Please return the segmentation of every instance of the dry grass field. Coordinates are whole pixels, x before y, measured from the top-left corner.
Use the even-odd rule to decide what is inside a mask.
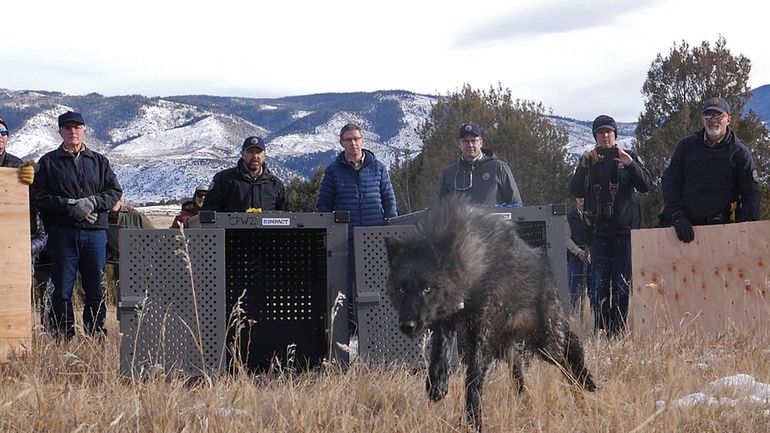
[[[333,367],[302,373],[291,371],[253,377],[243,374],[216,376],[192,383],[183,378],[166,376],[159,372],[139,382],[119,376],[119,336],[113,308],[109,316],[109,337],[104,343],[80,336],[68,344],[56,343],[47,336],[38,334],[27,349],[16,353],[0,365],[0,431],[7,432],[411,432],[468,432],[462,420],[464,396],[461,371],[453,373],[448,398],[438,403],[429,402],[424,389],[425,371],[411,372],[402,368],[374,369],[356,362],[346,373]],[[770,379],[770,349],[766,329],[744,329],[708,337],[683,332],[642,337],[632,335],[620,340],[609,341],[591,336],[585,321],[576,321],[575,326],[584,337],[588,364],[597,379],[600,391],[588,394],[570,386],[554,367],[534,359],[526,374],[527,391],[522,395],[515,394],[505,365],[495,365],[488,375],[483,402],[486,432],[766,432],[770,423],[770,394],[757,393]],[[753,376],[759,383],[708,389],[709,382],[741,373]],[[687,407],[675,404],[679,398],[704,390],[712,397],[712,404],[700,403]]]

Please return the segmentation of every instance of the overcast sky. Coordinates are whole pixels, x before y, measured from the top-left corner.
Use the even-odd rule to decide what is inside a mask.
[[[770,69],[768,17],[760,8],[761,2],[745,0],[658,0],[556,1],[552,0],[392,1],[307,1],[273,0],[258,1],[136,0],[130,2],[9,0],[0,5],[2,46],[0,53],[0,88],[60,91],[71,94],[100,93],[105,95],[140,94],[150,96],[193,94],[256,97],[275,97],[316,93],[400,89],[429,94],[447,94],[467,84],[484,90],[499,82],[520,98],[542,102],[556,114],[586,120],[604,112],[622,121],[635,121],[644,104],[640,90],[655,55],[667,55],[674,44],[685,40],[692,46],[724,36],[732,53],[745,55],[752,60],[751,87],[770,84]]]

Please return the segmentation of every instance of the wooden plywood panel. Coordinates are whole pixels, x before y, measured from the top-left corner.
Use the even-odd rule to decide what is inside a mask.
[[[723,332],[730,327],[762,326],[765,331],[770,321],[770,247],[770,220],[735,224],[695,227],[695,240],[688,244],[679,241],[673,228],[636,230],[632,232],[633,294],[631,300],[630,322],[635,334],[649,334],[660,328],[672,329],[691,328],[713,333]]]
[[[32,330],[31,281],[30,242],[28,187],[18,182],[17,168],[0,168],[0,220],[3,226],[0,232],[0,359],[4,359],[11,348],[30,341]]]

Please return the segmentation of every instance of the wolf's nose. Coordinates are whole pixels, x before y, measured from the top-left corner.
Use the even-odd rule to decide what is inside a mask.
[[[400,327],[402,331],[403,332],[408,335],[412,335],[415,331],[417,327],[417,325],[416,321],[412,320],[407,320],[409,321],[405,321],[401,322]]]

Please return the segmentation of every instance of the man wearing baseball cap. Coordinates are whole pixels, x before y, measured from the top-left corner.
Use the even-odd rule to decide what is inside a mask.
[[[522,206],[522,201],[518,188],[509,166],[504,162],[498,159],[491,150],[482,149],[484,143],[481,129],[478,124],[471,122],[460,126],[458,133],[458,145],[461,155],[457,161],[449,165],[443,170],[439,194],[440,199],[452,195],[459,195],[468,197],[472,203],[484,206]]]
[[[79,272],[85,294],[83,321],[86,334],[97,336],[105,334],[104,324],[106,312],[102,283],[106,260],[108,212],[122,196],[122,190],[107,158],[87,147],[85,143],[85,123],[80,113],[69,111],[58,117],[59,134],[63,141],[57,149],[43,155],[38,162],[38,171],[31,188],[32,201],[42,214],[49,237],[47,246],[52,262],[52,281],[54,288],[51,300],[53,317],[51,323],[57,337],[72,338],[75,334],[75,324],[72,300],[73,288]]]
[[[641,204],[639,194],[648,192],[652,184],[652,176],[633,150],[620,148],[616,143],[618,128],[615,119],[607,115],[599,115],[593,121],[592,132],[597,145],[582,156],[570,182],[570,191],[575,198],[583,198],[586,215],[592,231],[593,243],[588,248],[592,262],[591,267],[594,286],[590,298],[594,319],[594,331],[609,337],[621,336],[624,331],[627,320],[630,296],[631,264],[631,230],[640,228]]]
[[[759,176],[750,151],[742,143],[730,126],[731,120],[729,103],[723,97],[714,97],[705,101],[701,114],[702,129],[683,139],[677,144],[668,166],[664,171],[661,179],[664,204],[664,215],[673,224],[678,238],[685,243],[691,242],[695,237],[693,225],[723,224],[727,223],[760,220],[760,206]]]
[[[287,197],[283,182],[269,171],[266,161],[267,157],[264,138],[255,136],[250,136],[245,139],[242,145],[241,157],[235,167],[221,171],[214,176],[212,184],[203,204],[202,210],[212,210],[218,212],[243,212],[251,208],[259,208],[263,210],[288,210]]]

